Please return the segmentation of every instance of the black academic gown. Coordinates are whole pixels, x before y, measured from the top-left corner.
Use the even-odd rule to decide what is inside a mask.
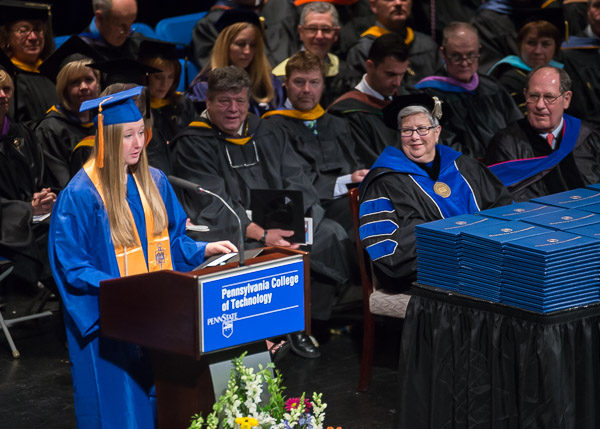
[[[375,273],[382,287],[397,291],[407,290],[417,277],[417,266],[416,243],[414,233],[414,226],[443,218],[440,211],[431,198],[411,177],[411,175],[386,168],[376,168],[371,170],[361,185],[360,201],[363,202],[380,198],[388,198],[393,207],[393,211],[383,210],[376,214],[360,217],[361,226],[368,222],[389,220],[398,226],[388,238],[397,243],[395,250],[390,256],[383,257],[374,261]],[[483,164],[467,156],[462,155],[455,160],[458,170],[470,186],[478,206],[480,210],[510,204],[512,199],[505,187]],[[362,241],[365,246],[376,243],[382,237],[371,237]],[[462,195],[458,198],[469,198]]]
[[[283,138],[287,139],[300,157],[303,166],[318,193],[321,205],[326,209],[326,216],[342,225],[348,233],[352,233],[352,225],[347,198],[334,198],[334,190],[337,178],[352,173],[363,166],[356,156],[354,141],[347,122],[342,118],[326,113],[316,120],[316,133],[305,125],[304,120],[282,115],[271,115],[263,121],[263,127],[271,129],[274,135],[281,133]]]
[[[565,70],[572,79],[572,88],[573,94],[570,106],[567,113],[578,118],[600,125],[600,56],[599,49],[565,49],[562,51]]]
[[[152,107],[153,125],[153,130],[159,130],[163,137],[169,141],[173,139],[177,133],[184,129],[189,123],[193,121],[196,116],[196,111],[193,103],[187,95],[181,94],[177,103],[170,103],[162,107],[156,108]]]
[[[11,115],[19,123],[27,124],[35,122],[42,119],[53,105],[59,103],[55,85],[52,81],[42,74],[18,69],[17,74],[17,102],[15,114]]]
[[[90,32],[88,27],[84,32],[79,34],[79,37],[91,47],[106,60],[119,59],[124,58],[137,59],[140,43],[146,38],[143,34],[138,32],[133,32],[127,39],[124,44],[118,47],[109,44],[100,34],[96,33]]]
[[[557,165],[548,172],[534,177],[533,184],[529,182],[511,191],[515,201],[526,201],[533,198],[565,191],[600,182],[600,130],[594,128],[588,123],[582,122],[580,131],[573,151],[568,155]],[[550,155],[552,150],[546,141],[530,125],[528,119],[524,118],[497,133],[490,143],[485,159],[487,166],[510,160],[531,158]],[[560,145],[560,140],[557,140],[556,150]]]
[[[443,101],[443,108],[444,114],[441,120],[442,130],[441,140],[454,149],[466,155],[481,159],[485,156],[487,146],[494,134],[523,116],[508,92],[497,84],[494,79],[484,75],[479,75],[479,84],[474,93],[466,92],[449,92],[434,88],[420,88],[423,92],[431,96],[436,96]]]
[[[248,135],[254,134],[254,138],[242,145],[234,144],[225,140],[227,136],[216,129],[205,119],[200,119],[197,123],[208,124],[212,128],[205,128],[195,123],[176,137],[172,143],[172,169],[178,176],[197,184],[221,196],[232,206],[241,219],[243,232],[251,222],[245,211],[250,208],[250,189],[289,189],[302,191],[305,215],[313,218],[314,240],[310,250],[311,258],[311,271],[332,282],[343,284],[349,280],[350,267],[346,255],[348,238],[345,230],[338,224],[324,217],[325,210],[320,206],[317,193],[301,166],[301,162],[289,143],[271,130],[259,126],[260,119],[250,114],[248,121]],[[208,196],[179,192],[180,201],[193,224],[208,225],[210,232],[201,236],[206,240],[229,239],[237,244],[238,230],[237,221],[221,202]],[[313,283],[311,295],[313,299],[313,317],[327,319],[332,306],[333,296],[315,288]],[[257,241],[247,240],[248,244],[256,246]]]
[[[409,69],[405,75],[403,81],[404,86],[411,87],[420,80],[428,76],[438,73],[442,68],[442,64],[439,47],[431,37],[418,31],[414,31],[414,40],[409,46]],[[369,50],[375,39],[373,35],[367,35],[362,37],[348,52],[346,59],[348,65],[361,75],[365,72],[365,62],[367,58]]]
[[[17,225],[22,230],[13,232],[22,237],[33,233],[33,239],[30,243],[26,244],[3,255],[15,262],[15,274],[30,283],[34,283],[38,280],[50,277],[50,272],[47,251],[48,221],[44,221],[35,225],[31,225],[31,203],[34,193],[40,191],[44,186],[43,180],[44,164],[41,148],[35,139],[32,132],[25,126],[11,122],[8,133],[0,138],[0,198],[14,201],[13,210],[7,213],[20,215],[19,219],[11,219],[12,225]]]
[[[510,14],[506,14],[491,10],[482,9],[476,12],[476,16],[472,18],[470,23],[477,29],[481,46],[478,72],[482,74],[487,72],[493,65],[503,58],[510,55],[519,55],[519,50],[516,42],[517,32],[513,21]]]
[[[525,114],[526,110],[525,99],[523,91],[527,80],[527,72],[510,64],[501,64],[493,70],[493,72],[489,75],[497,79],[499,85],[503,87],[511,96],[522,113]]]
[[[397,135],[396,131],[387,127],[383,121],[383,117],[381,111],[389,102],[376,99],[357,90],[352,90],[337,100],[329,107],[328,112],[332,114],[346,119],[350,125],[350,129],[355,142],[356,151],[356,155],[361,163],[368,168],[379,156],[386,146],[396,144],[397,139]]]
[[[71,113],[66,111],[59,106],[53,106],[52,110],[45,117],[38,125],[35,130],[35,136],[42,148],[44,156],[46,177],[45,180],[48,185],[59,190],[64,188],[72,176],[71,171],[72,155],[75,148],[81,141],[95,135],[96,129],[92,122],[84,124],[80,122],[78,118]]]

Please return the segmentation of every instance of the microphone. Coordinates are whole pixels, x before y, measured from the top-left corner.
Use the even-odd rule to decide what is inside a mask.
[[[234,210],[222,197],[217,194],[203,188],[198,185],[186,180],[170,175],[169,174],[168,179],[170,183],[188,191],[195,193],[205,193],[218,199],[235,217],[237,221],[239,234],[238,243],[239,266],[245,266],[244,243],[244,235],[240,218]]]

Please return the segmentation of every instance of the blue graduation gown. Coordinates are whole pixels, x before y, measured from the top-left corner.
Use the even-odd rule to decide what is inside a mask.
[[[108,216],[100,196],[85,172],[81,169],[59,195],[53,210],[49,242],[49,256],[54,277],[64,303],[64,314],[73,380],[76,418],[79,428],[153,428],[156,424],[149,392],[153,386],[152,373],[147,358],[137,346],[113,340],[99,336],[99,314],[98,301],[99,285],[102,280],[120,277],[119,270],[111,237]],[[203,261],[206,243],[196,242],[185,235],[186,216],[177,199],[165,175],[159,170],[151,168],[151,173],[165,204],[169,220],[168,228],[173,266],[177,271],[189,271]],[[128,175],[127,197],[147,260],[146,226],[141,201],[133,177]]]

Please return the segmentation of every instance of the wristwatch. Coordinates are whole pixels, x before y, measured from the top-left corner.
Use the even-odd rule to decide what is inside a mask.
[[[262,244],[266,246],[267,244],[267,229],[265,229],[263,235],[259,240]]]

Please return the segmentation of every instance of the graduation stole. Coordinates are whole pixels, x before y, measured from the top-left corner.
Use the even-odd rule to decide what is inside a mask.
[[[169,102],[168,100],[151,97],[150,102],[150,107],[153,109],[159,109],[169,104]]]
[[[225,140],[231,143],[238,145],[244,145],[251,140],[254,136],[249,136],[247,137],[235,138],[231,137],[229,138],[225,138]],[[214,129],[211,125],[206,122],[202,121],[194,121],[189,124],[190,127],[196,127],[210,129]],[[248,124],[246,120],[245,128],[245,132],[247,134]]]
[[[94,124],[93,122],[81,123],[78,118],[71,114],[69,114],[65,112],[61,109],[59,105],[53,105],[52,107],[47,110],[46,114],[47,114],[51,112],[55,112],[65,117],[69,117],[79,122],[78,126],[79,125],[85,128],[90,128],[95,125]],[[93,142],[92,145],[93,147]]]
[[[148,261],[146,261],[140,239],[133,216],[129,208],[129,212],[131,223],[134,229],[136,244],[133,248],[128,248],[121,245],[114,246],[115,254],[118,264],[121,277],[167,269],[173,270],[171,258],[169,234],[166,227],[160,235],[153,236],[154,219],[148,202],[134,174],[133,176],[141,200],[145,217],[148,255]],[[106,209],[106,203],[97,169],[95,163],[95,159],[90,159],[84,165],[84,169],[100,196]]]
[[[426,88],[435,88],[445,92],[461,93],[464,92],[474,93],[478,86],[479,82],[479,78],[476,72],[469,83],[462,82],[450,77],[444,76],[431,76],[423,79],[416,84],[415,88],[419,89]]]
[[[554,167],[562,161],[574,149],[579,133],[581,125],[581,120],[564,113],[563,118],[564,118],[563,135],[558,149],[547,156],[533,158],[519,159],[506,161],[492,165],[488,167],[502,182],[507,187],[518,183],[522,181]]]
[[[372,26],[363,32],[360,36],[361,38],[369,35],[377,38],[385,34],[391,33],[390,31],[382,27],[378,26]],[[410,45],[414,40],[414,32],[411,27],[406,27],[407,35],[406,33],[405,41],[406,45]]]
[[[382,167],[401,173],[406,174],[411,178],[424,194],[428,196],[436,206],[444,219],[461,214],[471,214],[480,210],[470,185],[462,175],[455,162],[462,154],[446,146],[437,144],[436,149],[441,159],[439,176],[437,180],[431,179],[423,169],[406,157],[402,150],[392,146],[386,147],[371,169]]]
[[[35,73],[40,73],[38,69],[41,64],[42,64],[42,60],[40,59],[37,60],[35,65],[34,66],[24,63],[20,61],[14,57],[13,56],[10,60],[16,67],[22,70]]]
[[[492,66],[487,73],[487,75],[491,75],[495,68],[502,64],[508,64],[523,71],[528,72],[532,70],[528,65],[526,65],[520,57],[514,55],[510,55],[505,57]],[[564,64],[558,62],[553,60],[552,60],[547,64],[558,68],[564,68]]]
[[[325,110],[318,103],[314,108],[308,111],[302,111],[290,109],[286,109],[270,111],[266,112],[262,117],[263,119],[274,115],[279,115],[289,117],[306,121],[310,121],[315,120],[321,117],[325,114]]]

